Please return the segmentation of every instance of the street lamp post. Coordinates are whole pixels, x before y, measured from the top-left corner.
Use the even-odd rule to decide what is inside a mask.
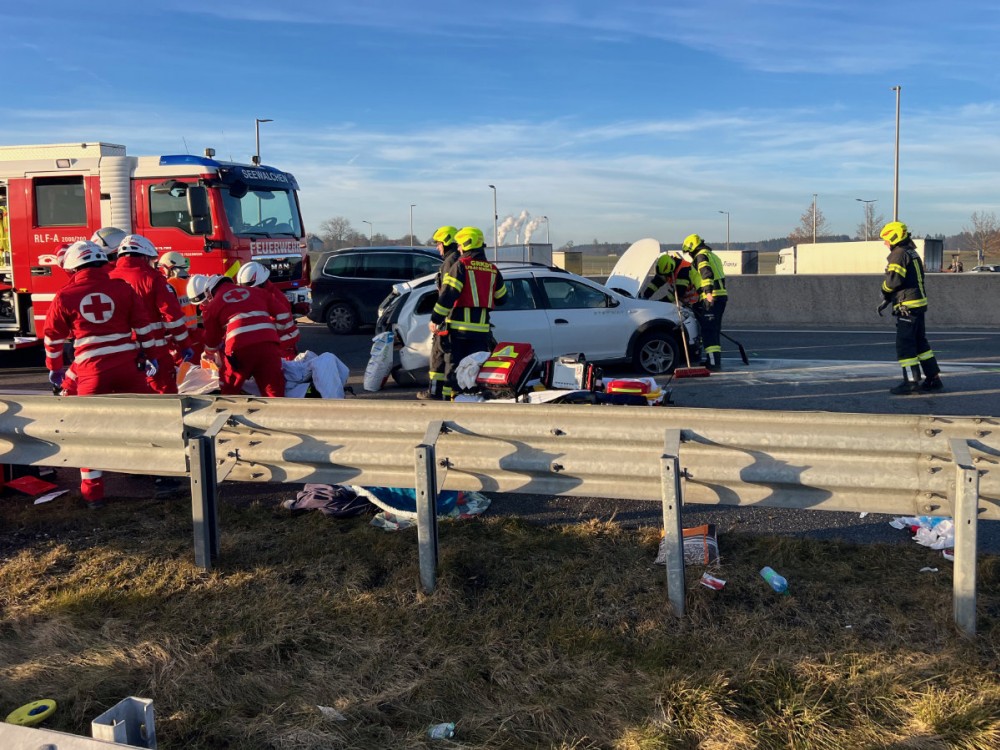
[[[369,246],[372,247],[373,237],[373,222],[366,220],[362,220],[362,223],[368,224],[370,229],[369,240]]]
[[[730,248],[730,213],[727,211],[719,210],[719,214],[725,214],[727,218],[726,250],[728,251]]]
[[[817,194],[813,194],[813,208],[812,212],[813,226],[813,244],[816,244],[817,238]]]
[[[549,224],[549,216],[542,216],[542,218],[546,224],[546,244],[551,245],[550,239]]]
[[[411,248],[414,244],[413,225],[413,208],[418,204],[410,204],[410,232],[409,230],[410,238],[410,242]]]
[[[498,230],[497,191],[494,185],[490,184],[489,186],[493,192],[494,223],[494,261],[498,260]]]
[[[260,165],[260,129],[259,127],[260,123],[264,123],[273,122],[273,119],[265,118],[255,118],[256,153],[253,160],[255,165]]]
[[[870,238],[870,233],[871,217],[868,215],[874,210],[869,205],[877,201],[877,199],[864,199],[856,198],[856,201],[864,203],[864,214],[865,236],[867,242]]]
[[[896,85],[890,89],[896,92],[895,133],[894,174],[893,207],[893,221],[898,221],[898,196],[899,174],[899,142],[900,120],[900,100],[901,86]]]

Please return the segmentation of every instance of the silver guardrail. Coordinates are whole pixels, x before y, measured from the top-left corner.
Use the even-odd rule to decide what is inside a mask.
[[[94,467],[115,471],[192,475],[192,507],[196,515],[196,560],[207,567],[219,548],[214,494],[217,481],[353,484],[418,488],[418,496],[433,498],[439,489],[625,498],[663,502],[668,533],[683,503],[739,505],[956,517],[957,528],[963,509],[972,519],[1000,520],[1000,418],[633,407],[277,399],[212,396],[158,397],[115,396],[66,399],[28,396],[0,400],[0,462]],[[966,601],[970,579],[974,606],[976,538],[970,551],[956,547],[956,583],[961,577]],[[432,589],[437,533],[420,545],[433,564],[421,564],[423,587]],[[683,613],[683,590],[672,580],[669,593],[675,611]],[[969,472],[977,477],[973,501],[969,501]]]

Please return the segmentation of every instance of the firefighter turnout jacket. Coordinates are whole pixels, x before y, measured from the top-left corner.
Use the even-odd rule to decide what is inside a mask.
[[[459,256],[458,262],[442,276],[442,287],[431,316],[431,322],[437,327],[446,322],[448,330],[475,333],[490,333],[489,311],[505,302],[506,288],[502,275],[497,267],[488,261],[482,247]]]
[[[925,292],[924,267],[912,239],[908,238],[892,247],[887,259],[887,267],[881,290],[885,299],[892,303],[895,312],[899,312],[901,308],[906,310],[925,309],[928,303]]]
[[[697,273],[696,278],[699,299],[704,300],[709,293],[715,297],[727,296],[725,281],[725,275],[722,260],[706,245],[702,245],[694,255],[692,264]]]

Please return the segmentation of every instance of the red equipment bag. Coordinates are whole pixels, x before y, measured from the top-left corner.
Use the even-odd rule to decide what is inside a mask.
[[[614,379],[604,382],[604,388],[605,392],[611,394],[633,394],[645,396],[651,392],[651,387],[647,381],[635,379]]]
[[[489,394],[499,398],[515,398],[523,392],[537,365],[537,360],[532,346],[528,343],[500,342],[480,368],[476,383]]]
[[[564,355],[545,362],[543,366],[541,378],[542,384],[548,389],[577,390],[596,390],[597,386],[602,374],[601,370],[585,360],[585,356],[581,353],[574,355]]]

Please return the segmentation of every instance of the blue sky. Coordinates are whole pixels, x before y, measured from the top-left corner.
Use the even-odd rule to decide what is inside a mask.
[[[0,46],[7,58],[0,109],[0,145],[103,140],[126,145],[131,155],[216,151],[219,157],[247,162],[255,147],[254,117],[274,119],[260,125],[262,162],[293,172],[300,182],[305,224],[311,231],[333,216],[347,217],[355,228],[402,238],[408,233],[411,203],[415,235],[425,240],[438,224],[477,225],[492,237],[494,184],[500,219],[522,217],[518,237],[544,241],[546,215],[553,244],[630,241],[649,236],[672,243],[695,231],[718,247],[725,244],[727,210],[733,243],[788,235],[815,195],[832,232],[854,234],[863,217],[862,199],[876,199],[876,213],[892,219],[896,84],[901,90],[899,214],[916,234],[959,232],[974,211],[996,212],[1000,203],[1000,79],[997,48],[1000,8],[996,2],[858,2],[854,0],[617,0],[465,2],[446,0],[297,0],[91,2],[8,0],[0,8]]]

